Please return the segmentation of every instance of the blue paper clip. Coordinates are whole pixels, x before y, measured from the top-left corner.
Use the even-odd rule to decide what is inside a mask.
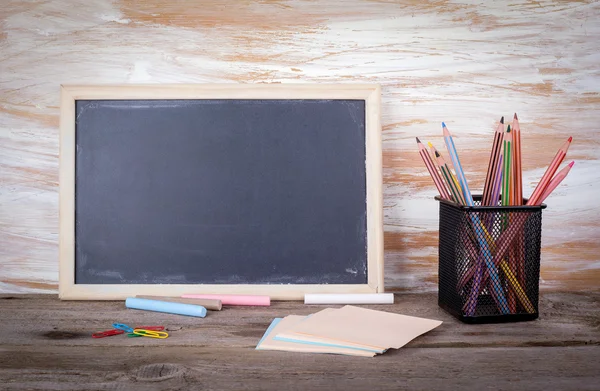
[[[128,333],[133,333],[134,329],[124,324],[117,323],[113,323],[113,328],[117,329],[122,330]]]

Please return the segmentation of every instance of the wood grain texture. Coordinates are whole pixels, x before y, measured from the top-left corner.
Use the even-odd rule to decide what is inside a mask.
[[[440,122],[445,121],[453,134],[473,193],[481,191],[495,124],[501,115],[519,114],[522,130],[524,195],[528,196],[561,143],[570,135],[575,139],[566,160],[577,160],[571,174],[547,201],[543,227],[541,289],[598,290],[600,278],[600,205],[597,201],[600,179],[599,130],[600,114],[600,72],[597,67],[600,49],[600,3],[591,0],[571,1],[552,0],[472,3],[464,1],[327,1],[169,2],[164,0],[130,1],[5,0],[0,11],[0,255],[0,292],[29,292],[56,291],[58,275],[58,139],[59,83],[376,83],[382,85],[382,115],[386,289],[398,291],[429,291],[437,287],[437,204],[433,199],[435,188],[419,158],[413,137],[417,136],[443,149]]]
[[[442,320],[442,325],[398,350],[393,349],[380,356],[369,358],[253,350],[273,318],[291,314],[306,315],[326,307],[279,302],[270,307],[227,307],[202,319],[143,311],[127,310],[122,302],[61,302],[53,295],[1,295],[0,303],[0,388],[11,390],[67,390],[96,389],[100,390],[229,389],[291,390],[336,389],[344,390],[459,389],[544,390],[597,390],[600,383],[597,358],[600,351],[600,334],[599,329],[600,293],[546,293],[540,300],[540,319],[531,322],[488,325],[469,325],[460,323],[437,307],[435,293],[421,294],[397,294],[395,305],[365,306],[385,311]],[[106,329],[115,321],[131,325],[166,325],[170,337],[163,340],[119,336],[101,339],[90,338],[92,333]]]

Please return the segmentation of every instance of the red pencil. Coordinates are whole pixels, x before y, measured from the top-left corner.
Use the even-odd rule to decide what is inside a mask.
[[[545,173],[527,202],[527,205],[538,205],[542,202],[540,200],[542,195],[545,191],[549,183],[556,172],[558,168],[564,159],[570,145],[572,141],[572,137],[569,138],[561,147],[558,151]]]
[[[442,179],[433,162],[429,153],[425,147],[420,141],[417,136],[416,139],[419,149],[419,153],[425,164],[436,186],[441,197],[447,200],[452,200],[452,199]]]

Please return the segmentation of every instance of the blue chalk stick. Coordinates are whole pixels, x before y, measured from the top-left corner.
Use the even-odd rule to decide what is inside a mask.
[[[156,300],[137,298],[127,298],[125,304],[127,308],[128,308],[152,311],[199,317],[205,317],[207,311],[205,307],[199,305],[178,303],[167,302]]]

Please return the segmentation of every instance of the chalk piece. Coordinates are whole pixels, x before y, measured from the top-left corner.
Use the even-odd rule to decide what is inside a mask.
[[[393,293],[381,293],[379,294],[306,294],[304,303],[307,304],[394,304],[394,297]]]
[[[217,311],[222,309],[222,303],[220,300],[208,299],[196,299],[176,297],[162,296],[154,296],[140,295],[136,295],[136,298],[141,298],[146,299],[163,301],[167,302],[188,304],[199,305],[204,307],[208,310],[217,310]]]
[[[144,310],[190,316],[201,317],[206,317],[207,308],[197,305],[167,302],[163,301],[138,298],[127,298],[125,304],[127,308]]]
[[[229,295],[207,294],[186,294],[181,296],[184,298],[207,299],[212,299],[221,300],[223,305],[255,306],[270,306],[270,296],[246,295]]]

